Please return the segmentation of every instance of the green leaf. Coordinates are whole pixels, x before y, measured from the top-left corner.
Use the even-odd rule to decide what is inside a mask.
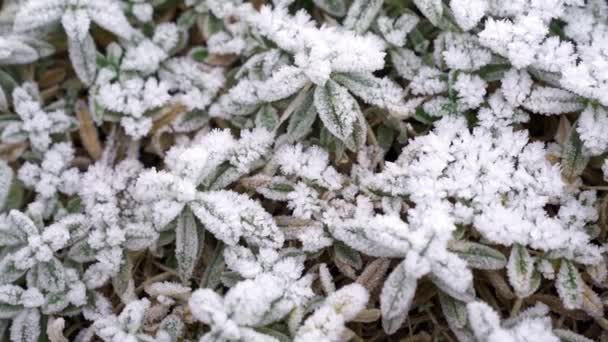
[[[52,314],[57,313],[67,308],[70,304],[67,299],[67,292],[59,292],[55,293],[51,293],[45,296],[46,302],[41,311],[45,314]]]
[[[53,258],[48,262],[43,263],[39,263],[32,271],[36,270],[37,280],[37,287],[43,290],[51,292],[59,292],[64,290],[66,286],[65,271],[63,264],[57,258]]]
[[[317,86],[314,95],[314,102],[320,118],[329,132],[344,143],[349,150],[356,151],[365,144],[367,124],[358,104],[355,99],[351,96],[346,88],[338,84],[332,80],[328,80],[324,86]]]
[[[387,77],[383,78],[376,77],[370,72],[352,72],[350,73],[340,73],[332,75],[332,79],[345,87],[353,94],[368,104],[376,106],[403,115],[410,115],[409,110],[402,99],[405,90],[398,84]]]
[[[209,54],[208,50],[204,47],[197,47],[190,50],[189,54],[191,58],[198,62],[203,63],[209,55]]]
[[[407,274],[404,260],[390,274],[384,283],[380,297],[380,306],[382,314],[382,325],[386,333],[390,335],[397,331],[404,322],[408,314],[417,286],[417,279]]]
[[[77,213],[81,212],[82,208],[83,208],[81,199],[78,195],[69,199],[66,205],[66,210],[70,213]]]
[[[363,33],[368,30],[381,9],[382,8],[383,0],[354,0],[349,9],[346,18],[344,19],[343,26],[347,29],[353,30],[357,33]]]
[[[266,104],[259,109],[256,115],[255,119],[255,123],[256,127],[266,128],[265,129],[271,132],[276,128],[279,122],[278,112],[272,105]]]
[[[288,122],[287,133],[290,142],[294,142],[299,140],[306,136],[311,130],[317,116],[316,108],[314,105],[314,91],[309,91],[301,104],[292,114]]]
[[[562,173],[566,179],[573,180],[582,174],[590,159],[589,155],[584,150],[583,144],[577,131],[577,123],[575,123],[571,129],[567,139],[563,147],[561,164],[562,166]]]
[[[449,250],[457,254],[461,258],[466,261],[469,266],[473,268],[487,270],[495,270],[503,268],[506,265],[507,261],[504,255],[498,251],[485,245],[473,242],[458,240],[450,242],[449,246]]]
[[[576,309],[581,307],[583,302],[583,280],[575,265],[570,260],[562,260],[555,284],[559,295],[565,308],[570,309]]]
[[[215,248],[213,256],[209,265],[206,267],[198,287],[205,288],[209,288],[213,289],[217,287],[221,282],[221,276],[225,268],[225,264],[223,254],[224,249],[224,245],[220,240]]]
[[[21,182],[16,179],[14,179],[12,183],[8,194],[4,202],[4,210],[9,211],[7,210],[18,209],[22,207],[24,196],[25,191]]]
[[[97,52],[95,44],[90,34],[89,34],[82,40],[68,39],[68,50],[71,64],[78,78],[86,85],[91,85],[95,79],[97,66]]]
[[[131,258],[128,254],[122,263],[118,273],[112,279],[112,286],[115,292],[121,299],[124,304],[127,304],[136,298],[134,291],[134,281],[132,276],[132,272],[133,264]]]
[[[360,269],[363,265],[362,259],[360,253],[348,246],[342,242],[336,241],[333,246],[334,254],[335,258],[342,262],[347,264],[355,269]]]
[[[0,70],[0,86],[4,92],[4,93],[8,95],[7,98],[9,104],[12,104],[12,95],[14,88],[16,88],[19,84],[19,82],[12,75],[7,72],[3,70]]]
[[[16,316],[24,309],[23,306],[19,305],[13,305],[4,303],[0,303],[0,319],[10,319]]]
[[[189,29],[191,27],[195,24],[198,17],[198,13],[194,10],[187,10],[181,14],[177,20],[177,25],[181,28],[185,30]]]
[[[68,257],[73,260],[79,263],[91,262],[96,260],[96,256],[98,251],[94,249],[88,244],[87,240],[82,240],[73,245],[68,252]]]
[[[25,214],[19,211],[15,210],[11,210],[7,216],[9,224],[12,224],[15,231],[19,231],[22,236],[28,237],[34,235],[38,235],[39,231],[33,220]]]
[[[526,248],[519,244],[515,244],[512,248],[507,267],[507,273],[509,282],[515,291],[516,295],[520,298],[526,298],[535,292],[537,288],[535,278],[535,266],[535,259],[531,257]]]
[[[442,311],[451,329],[460,329],[465,328],[468,320],[467,315],[466,303],[459,301],[440,291],[439,292],[439,298]]]
[[[497,81],[502,79],[505,72],[511,69],[511,65],[507,64],[490,64],[484,66],[479,69],[478,73],[481,78],[488,82]]]
[[[391,127],[381,124],[376,129],[376,138],[380,147],[386,152],[391,148],[395,138],[396,138],[396,132]]]
[[[198,260],[199,252],[203,241],[199,241],[198,229],[196,220],[191,210],[187,206],[178,217],[176,228],[176,240],[175,255],[177,260],[178,272],[182,282],[187,283],[192,276],[192,274]]]
[[[443,4],[441,0],[413,0],[414,4],[417,6],[420,11],[433,25],[438,26],[440,25],[441,20],[443,16]]]
[[[13,181],[14,177],[14,173],[11,167],[4,160],[0,160],[0,209],[4,209]]]
[[[344,0],[313,0],[315,5],[322,10],[335,17],[343,17],[346,13],[346,5]]]
[[[11,283],[23,276],[27,270],[21,270],[16,268],[11,257],[5,256],[0,262],[0,284],[6,284]]]

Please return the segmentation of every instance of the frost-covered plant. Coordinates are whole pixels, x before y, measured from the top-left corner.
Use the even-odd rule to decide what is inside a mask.
[[[160,110],[165,106],[176,101],[189,111],[206,109],[224,83],[224,78],[219,69],[204,66],[187,57],[169,58],[178,51],[186,35],[181,27],[172,23],[157,25],[151,37],[140,37],[122,47],[114,42],[108,47],[106,56],[98,60],[100,68],[90,95],[90,106],[97,120],[119,120],[127,133],[134,138],[140,138],[148,134],[152,128],[154,118],[164,113]]]
[[[69,55],[78,76],[83,83],[89,84],[93,81],[95,70],[96,46],[89,32],[92,22],[122,38],[129,39],[135,34],[135,30],[129,23],[121,8],[120,2],[115,0],[94,1],[90,0],[61,0],[57,1],[35,0],[27,0],[19,9],[16,15],[14,23],[14,32],[23,33],[41,30],[60,21],[68,38],[69,46]]]
[[[607,155],[608,4],[603,0],[471,0],[314,0],[310,1],[182,0],[4,0],[0,10],[0,340],[23,341],[240,341],[451,340],[464,342],[601,341],[607,337],[604,308],[608,278],[606,230],[608,164]]]
[[[46,151],[40,165],[29,162],[24,163],[18,172],[18,178],[22,181],[24,185],[35,190],[42,198],[50,198],[54,196],[59,192],[69,195],[72,195],[76,193],[80,184],[80,175],[77,169],[69,166],[74,156],[74,149],[69,143],[58,143],[53,145]]]
[[[320,307],[308,318],[304,322],[296,334],[294,341],[309,341],[313,340],[334,341],[339,341],[344,330],[344,324],[356,317],[357,314],[364,309],[369,297],[367,290],[358,284],[352,284],[341,288],[328,296]]]
[[[44,110],[38,87],[35,83],[27,82],[18,87],[15,87],[12,93],[12,100],[15,116],[10,118],[3,126],[1,138],[2,142],[12,144],[24,142],[28,141],[32,146],[33,150],[39,152],[45,152],[53,142],[51,134],[59,134],[64,133],[77,127],[74,119],[66,115],[65,111],[59,110],[50,111]]]
[[[126,305],[119,315],[109,315],[96,319],[93,325],[93,330],[95,334],[105,342],[115,342],[124,341],[135,342],[139,341],[144,342],[173,342],[177,341],[177,337],[181,332],[182,323],[177,320],[175,316],[170,315],[160,322],[155,334],[153,335],[146,333],[145,329],[151,314],[151,302],[146,298],[133,301]]]

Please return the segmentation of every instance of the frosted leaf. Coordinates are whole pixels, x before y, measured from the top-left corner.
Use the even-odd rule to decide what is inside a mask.
[[[73,67],[80,80],[86,85],[92,84],[95,78],[96,72],[96,65],[97,51],[92,37],[86,31],[84,37],[77,39],[69,39],[68,42],[70,59]]]
[[[535,274],[535,260],[531,257],[526,249],[520,245],[516,245],[511,248],[511,253],[507,267],[507,273],[509,282],[514,289],[518,297],[523,298],[527,297],[533,293],[536,289],[533,282]]]
[[[323,305],[314,312],[297,331],[294,341],[301,342],[316,340],[337,341],[345,328],[344,324],[355,317],[365,306],[369,298],[367,290],[358,284],[351,284],[341,288],[327,297]]]
[[[62,24],[70,41],[74,44],[81,42],[85,39],[88,34],[89,29],[91,22],[91,20],[87,12],[83,9],[68,9],[63,15],[61,19]]]
[[[35,38],[22,35],[9,35],[0,37],[0,64],[4,65],[19,64],[27,64],[35,61],[40,58],[48,56],[54,52],[54,47],[46,42]]]
[[[41,332],[40,321],[40,312],[36,309],[28,309],[23,311],[13,319],[11,326],[10,333],[10,337],[11,341],[34,341],[38,340]]]
[[[469,313],[469,321],[472,329],[479,340],[489,340],[490,336],[495,332],[493,331],[500,329],[500,318],[496,312],[488,305],[482,302],[472,302],[467,305],[468,315]]]
[[[28,162],[21,167],[18,172],[18,177],[24,184],[27,188],[33,188],[43,198],[52,198],[58,192],[72,194],[77,190],[80,177],[76,169],[69,168],[74,156],[74,149],[69,143],[56,143],[46,153],[40,165],[33,164]]]
[[[369,1],[361,0],[354,0],[352,3],[344,20],[343,24],[345,28],[352,30],[357,33],[363,33],[368,29],[379,12],[382,6],[383,1],[379,0],[373,0]]]
[[[143,22],[147,22],[151,21],[153,17],[154,9],[152,5],[147,3],[135,3],[132,8],[132,12],[135,17],[140,21]]]
[[[92,20],[101,27],[124,39],[130,39],[134,33],[134,30],[129,23],[123,11],[119,2],[114,0],[106,0],[102,1],[89,1],[86,6],[87,11]]]
[[[450,5],[455,17],[456,21],[461,28],[466,31],[470,30],[476,26],[484,15],[487,10],[488,6],[487,0],[478,0],[474,1],[462,0],[451,0]]]
[[[604,134],[606,126],[608,128],[608,112],[604,107],[598,106],[588,105],[582,112],[576,125],[576,129],[584,146],[589,152],[592,155],[599,155],[608,149],[608,137]]]
[[[389,335],[397,331],[404,322],[406,318],[413,298],[416,290],[417,280],[416,276],[408,275],[406,270],[405,261],[403,261],[393,270],[384,283],[380,298],[382,314],[382,324],[385,331]]]
[[[397,47],[403,47],[406,42],[407,34],[419,23],[419,17],[412,13],[405,13],[395,19],[384,16],[378,17],[377,22],[378,28],[386,40],[391,44]]]
[[[153,73],[159,69],[161,63],[169,57],[166,51],[150,40],[146,39],[135,46],[128,48],[121,62],[120,68],[123,70],[140,72],[144,75],[148,75]]]
[[[501,91],[508,102],[513,106],[522,105],[531,92],[531,89],[533,82],[529,74],[524,70],[511,69],[505,73],[501,81]]]
[[[538,86],[533,88],[531,94],[522,104],[523,107],[537,113],[546,115],[573,112],[583,109],[583,105],[579,100],[577,96],[565,90],[557,88],[545,87]]]
[[[0,161],[0,209],[4,207],[6,204],[14,178],[14,172],[10,166],[4,161]]]
[[[558,293],[562,302],[567,309],[574,309],[581,308],[583,301],[583,281],[576,267],[571,261],[563,260],[560,267],[555,284]]]
[[[19,143],[28,140],[34,149],[42,152],[47,150],[52,143],[51,134],[59,133],[63,133],[73,127],[77,127],[74,119],[66,115],[64,111],[60,110],[49,112],[43,110],[38,88],[35,83],[27,82],[19,86],[14,88],[12,95],[14,110],[19,117],[19,121],[14,121],[8,124],[2,132],[1,138],[4,143]]]
[[[470,71],[478,70],[492,62],[492,54],[490,50],[480,45],[477,37],[470,34],[464,33],[460,34],[452,32],[442,32],[434,41],[434,45],[435,49],[433,57],[438,65],[445,66],[451,69]]]
[[[418,71],[418,73],[412,80],[409,86],[411,90],[414,95],[431,95],[438,94],[442,92],[447,91],[448,85],[446,81],[442,78],[443,74],[437,69],[424,66]]]
[[[477,108],[483,103],[486,92],[487,83],[478,76],[462,73],[458,75],[456,80],[453,85],[453,89],[457,92],[457,101],[458,109],[462,111]]]
[[[150,305],[149,301],[147,299],[143,299],[138,301],[134,301],[128,304],[122,311],[118,317],[118,320],[125,329],[130,332],[136,332],[142,324],[147,311]]]
[[[182,281],[187,282],[191,277],[201,252],[201,247],[204,241],[199,241],[199,229],[192,213],[190,210],[183,210],[178,219],[176,228],[176,246],[175,250],[179,273]]]
[[[333,80],[343,85],[354,94],[359,97],[365,102],[369,104],[384,108],[402,117],[412,113],[408,109],[403,99],[405,91],[399,85],[388,78],[378,78],[369,73],[350,73],[348,74],[338,74],[333,76]]]
[[[215,316],[214,313],[224,311],[224,306],[223,299],[216,293],[209,289],[199,289],[193,293],[189,301],[189,306],[194,317],[198,320],[207,324],[211,323]]]
[[[15,18],[14,29],[17,32],[24,32],[34,30],[48,25],[60,19],[64,12],[67,1],[63,0],[54,0],[50,1],[44,0],[28,0],[22,5],[20,7]]]
[[[323,86],[318,86],[315,91],[314,98],[314,102],[320,118],[328,130],[339,139],[345,142],[353,140],[353,137],[360,134],[357,130],[358,123],[362,114],[358,104],[354,98],[350,95],[346,89],[335,82],[330,80]],[[356,145],[361,146],[360,141],[356,141]]]
[[[414,0],[414,3],[422,13],[433,25],[438,26],[441,19],[443,15],[443,5],[441,0]]]
[[[485,245],[468,241],[456,240],[449,243],[449,250],[457,254],[461,259],[465,260],[470,267],[479,269],[494,270],[503,268],[507,263],[505,256],[499,251]]]
[[[405,48],[400,48],[396,49],[392,49],[390,52],[390,55],[392,63],[399,76],[408,80],[413,79],[417,73],[417,70],[421,68],[422,64],[421,58],[417,56],[413,51]]]
[[[305,85],[308,81],[306,75],[298,68],[290,66],[284,66],[273,74],[269,79],[261,83],[257,91],[257,94],[260,100],[266,102],[272,102],[289,97],[295,93]]]
[[[313,182],[317,185],[329,189],[336,190],[342,188],[343,177],[334,167],[330,165],[329,154],[324,150],[316,146],[312,146],[305,149],[300,143],[295,145],[285,145],[278,150],[275,155],[275,159],[284,174],[289,175],[295,175]]]
[[[316,6],[333,16],[338,17],[343,17],[346,13],[346,5],[344,0],[313,0]]]
[[[196,63],[190,59],[177,57],[179,58],[173,58],[163,63],[162,67],[158,72],[160,79],[168,83],[171,89],[175,89],[179,91],[181,95],[181,102],[187,106],[190,110],[197,109],[204,109],[209,105],[220,89],[224,84],[225,80],[224,76],[220,68],[215,68],[208,70],[203,69],[203,66]]]
[[[283,245],[283,235],[278,228],[271,215],[266,212],[258,203],[241,194],[230,191],[214,191],[199,194],[197,200],[190,204],[193,212],[198,219],[204,224],[206,229],[213,233],[216,237],[229,245],[235,245],[241,237],[245,238],[250,244],[277,248]]]

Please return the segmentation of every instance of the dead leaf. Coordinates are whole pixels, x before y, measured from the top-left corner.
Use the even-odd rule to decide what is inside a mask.
[[[383,280],[386,273],[390,264],[390,260],[383,258],[378,258],[367,265],[361,274],[357,279],[356,282],[367,288],[369,292],[373,292]]]
[[[557,130],[554,137],[556,141],[557,142],[561,145],[563,145],[566,141],[571,130],[572,126],[565,115],[561,115],[560,118]]]
[[[587,284],[583,284],[583,303],[582,308],[586,313],[595,318],[599,318],[603,316],[604,312],[602,300],[600,298]]]
[[[158,119],[155,120],[151,129],[151,133],[154,133],[160,129],[172,123],[178,116],[182,114],[186,111],[186,107],[183,105],[178,103],[171,106],[167,108],[160,114]]]
[[[67,73],[64,68],[53,68],[44,71],[40,77],[38,81],[39,86],[41,89],[45,89],[55,85],[65,80]]]
[[[26,150],[30,146],[27,142],[11,144],[0,144],[0,159],[4,160],[8,162],[13,162],[17,160]]]
[[[378,309],[372,308],[374,309],[365,309],[360,312],[352,321],[354,322],[369,323],[377,321],[380,317],[382,312]]]
[[[63,334],[63,330],[65,326],[65,322],[63,318],[56,318],[50,317],[48,321],[46,331],[48,338],[50,342],[69,342],[67,338]]]
[[[76,101],[75,110],[79,123],[79,134],[85,149],[94,160],[98,160],[102,157],[103,149],[98,134],[97,129],[86,104],[83,100]]]

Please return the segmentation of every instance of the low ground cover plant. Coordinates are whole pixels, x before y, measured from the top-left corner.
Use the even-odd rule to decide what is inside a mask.
[[[13,341],[200,342],[366,341],[557,342],[608,341],[608,321],[604,316],[608,284],[607,249],[608,171],[608,3],[604,0],[63,0],[3,0],[0,15],[0,339]]]

